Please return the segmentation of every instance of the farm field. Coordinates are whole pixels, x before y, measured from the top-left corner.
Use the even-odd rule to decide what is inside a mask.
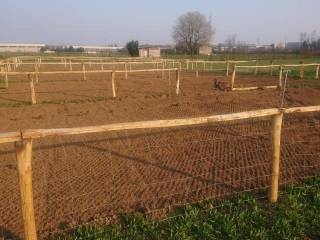
[[[114,221],[119,213],[141,212],[156,218],[163,217],[177,206],[213,198],[222,198],[235,192],[252,191],[267,191],[269,184],[271,159],[270,118],[208,124],[203,126],[148,130],[144,129],[74,136],[51,137],[34,141],[33,162],[33,186],[37,226],[39,237],[73,228],[83,223],[106,223]],[[111,80],[110,74],[98,73],[87,74],[87,81],[82,80],[82,74],[67,74],[40,76],[39,82],[35,85],[37,104],[30,106],[30,87],[25,75],[10,77],[10,86],[8,90],[0,89],[0,132],[40,128],[59,128],[89,126],[112,123],[196,117],[281,107],[281,89],[238,92],[227,91],[229,78],[208,72],[200,73],[198,79],[192,72],[181,72],[180,95],[175,94],[176,81],[174,72],[169,76],[168,72],[163,79],[160,73],[130,73],[127,81],[122,73],[116,76],[117,97],[112,99]],[[280,181],[282,185],[300,182],[302,178],[320,175],[320,112],[312,113],[294,114],[285,116],[282,133],[281,166],[281,174]],[[23,225],[21,215],[18,176],[13,144],[2,144],[0,150],[0,216],[0,236],[21,238],[23,234]],[[300,86],[313,86],[318,80],[299,80],[289,79],[283,107],[320,105],[320,89]],[[235,86],[277,85],[278,77],[260,76],[238,76]]]

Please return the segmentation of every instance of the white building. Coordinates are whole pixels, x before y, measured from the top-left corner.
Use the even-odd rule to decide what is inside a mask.
[[[40,49],[46,45],[44,44],[24,44],[6,43],[0,43],[0,52],[17,52],[32,53],[36,53],[40,52]]]
[[[153,58],[151,57],[159,58],[161,54],[161,50],[160,47],[156,47],[142,46],[143,47],[139,47],[139,56],[142,57],[149,57]]]
[[[117,52],[123,49],[123,47],[115,46],[102,46],[84,45],[73,45],[72,47],[76,49],[81,48],[83,48],[85,53],[92,53],[107,52]]]

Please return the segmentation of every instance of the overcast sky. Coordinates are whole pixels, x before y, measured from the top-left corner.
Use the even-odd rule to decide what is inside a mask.
[[[116,43],[121,45],[132,39],[136,39],[143,43],[152,43],[157,44],[172,43],[171,34],[173,26],[180,15],[189,11],[198,11],[212,18],[216,31],[213,42],[223,42],[231,34],[236,34],[238,40],[254,43],[274,43],[288,41],[298,41],[300,32],[309,32],[316,30],[320,35],[320,0],[156,0],[116,0],[112,1],[102,0],[0,0],[0,42],[62,44],[112,44]]]

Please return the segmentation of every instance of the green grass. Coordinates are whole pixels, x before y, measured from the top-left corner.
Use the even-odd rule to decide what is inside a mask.
[[[285,53],[218,53],[210,56],[198,55],[193,56],[193,59],[201,59],[214,61],[237,60],[259,60],[260,63],[270,64],[270,60],[274,60],[274,64],[298,63],[302,61],[305,63],[316,62],[320,62],[320,56],[309,56],[301,54]],[[191,59],[191,56],[185,55],[169,54],[171,55],[163,55],[162,58],[177,59]]]
[[[77,229],[67,235],[56,237],[53,238],[59,240],[84,239],[142,239],[186,239],[190,240],[197,239],[320,239],[320,177],[307,181],[303,184],[298,186],[292,186],[282,189],[282,194],[278,203],[274,204],[270,204],[263,198],[259,198],[259,194],[242,193],[225,200],[210,200],[195,204],[186,206],[175,211],[170,218],[160,221],[153,221],[142,215],[122,216],[119,223],[101,227],[86,226]]]

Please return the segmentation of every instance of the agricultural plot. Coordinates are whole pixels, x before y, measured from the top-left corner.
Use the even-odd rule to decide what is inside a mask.
[[[223,198],[236,192],[255,191],[265,196],[270,187],[272,151],[272,125],[269,116],[255,119],[247,119],[235,121],[201,124],[194,126],[179,126],[172,128],[138,129],[68,136],[54,136],[33,140],[32,170],[33,194],[36,224],[38,236],[42,238],[52,234],[59,233],[86,223],[104,224],[116,221],[119,214],[141,212],[155,218],[164,218],[177,206],[212,198]],[[10,76],[9,89],[0,89],[0,133],[28,129],[42,129],[80,127],[117,123],[145,121],[165,119],[176,119],[225,114],[281,107],[282,93],[281,89],[251,91],[247,92],[223,91],[230,87],[230,77],[203,72],[196,78],[194,72],[182,71],[180,78],[180,94],[176,94],[176,71],[160,72],[129,73],[128,78],[122,73],[116,76],[117,97],[113,99],[111,83],[112,79],[110,73],[88,73],[84,81],[82,73],[74,74],[39,75],[39,81],[34,85],[38,104],[30,105],[30,88],[27,76]],[[320,175],[320,112],[284,114],[281,143],[280,186],[296,183],[305,178]],[[0,150],[0,208],[0,236],[15,238],[22,238],[24,234],[20,200],[18,170],[13,143],[2,143]],[[320,105],[319,89],[303,88],[292,88],[290,86],[284,96],[284,108]],[[255,85],[260,81],[278,81],[272,78],[255,78],[248,76],[238,76],[243,83]],[[47,71],[58,70],[57,66],[48,66]]]

